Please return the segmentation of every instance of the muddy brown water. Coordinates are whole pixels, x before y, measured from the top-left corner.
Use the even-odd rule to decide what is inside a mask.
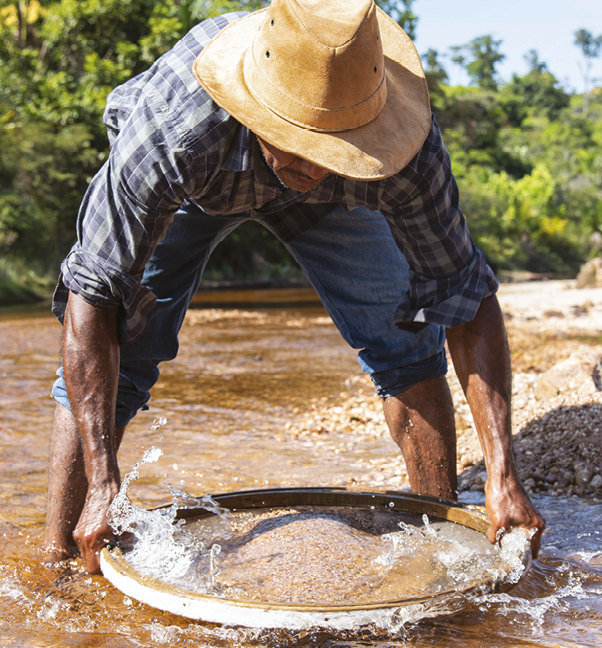
[[[124,596],[101,577],[89,577],[76,559],[56,567],[43,564],[39,551],[44,525],[49,435],[54,404],[49,395],[56,368],[60,326],[48,313],[14,313],[0,315],[0,647],[86,646],[120,648],[139,646],[200,646],[229,648],[315,646],[334,648],[368,646],[372,648],[437,646],[451,648],[547,646],[602,646],[602,507],[576,499],[540,498],[536,501],[549,521],[542,553],[525,579],[508,594],[450,601],[446,615],[388,631],[367,629],[354,633],[255,631],[199,623],[154,610]],[[153,444],[165,453],[159,462],[145,467],[131,491],[135,503],[147,507],[168,502],[167,482],[196,494],[278,486],[345,486],[351,473],[368,471],[369,461],[393,455],[397,450],[390,440],[353,438],[341,448],[328,439],[294,439],[285,433],[287,425],[307,409],[312,399],[335,396],[345,389],[345,379],[360,372],[353,350],[347,348],[320,306],[255,308],[246,305],[236,309],[192,310],[183,330],[180,356],[164,367],[161,380],[153,392],[150,411],[141,413],[129,428],[119,457],[123,473],[127,472]],[[168,421],[162,426],[152,425],[162,417]]]

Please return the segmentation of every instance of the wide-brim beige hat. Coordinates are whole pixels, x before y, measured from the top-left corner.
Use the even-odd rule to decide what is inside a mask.
[[[421,147],[430,129],[431,117],[428,93],[424,72],[414,45],[397,23],[374,4],[373,0],[274,0],[269,7],[245,16],[226,27],[205,47],[194,63],[193,70],[198,81],[215,102],[260,137],[277,148],[294,154],[341,176],[362,180],[377,180],[393,175],[406,166]]]

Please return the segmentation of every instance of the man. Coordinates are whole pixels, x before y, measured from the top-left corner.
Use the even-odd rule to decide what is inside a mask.
[[[53,310],[64,323],[62,367],[53,391],[57,403],[51,449],[46,543],[56,558],[68,556],[73,535],[89,572],[99,571],[99,551],[113,535],[105,520],[107,510],[120,485],[116,453],[126,425],[147,400],[158,375],[158,362],[176,357],[178,331],[212,248],[243,220],[255,217],[283,241],[307,274],[345,339],[359,351],[359,361],[375,382],[392,436],[403,452],[414,492],[455,500],[457,493],[453,407],[446,382],[445,329],[452,358],[473,412],[487,467],[486,505],[491,520],[490,541],[514,526],[535,529],[532,548],[536,554],[544,523],[520,485],[512,453],[510,421],[511,374],[504,326],[496,296],[497,282],[471,238],[462,215],[448,157],[431,114],[424,74],[414,47],[400,28],[370,0],[274,0],[268,9],[247,15],[226,15],[200,24],[146,72],[111,93],[105,116],[112,148],[109,159],[93,180],[81,206],[77,242],[64,263]]]

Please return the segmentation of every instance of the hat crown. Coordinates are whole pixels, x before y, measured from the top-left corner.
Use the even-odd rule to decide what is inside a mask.
[[[290,0],[289,5],[290,9],[295,15],[298,20],[317,40],[322,42],[325,46],[334,48],[343,46],[353,39],[364,22],[366,17],[373,5],[373,0],[353,0],[349,3],[335,2],[327,0],[308,0],[301,2],[297,0]]]
[[[318,131],[343,131],[359,127],[377,117],[386,102],[386,81],[384,59],[374,0],[273,0],[245,58],[244,75],[249,90],[262,104],[281,117],[294,124]]]

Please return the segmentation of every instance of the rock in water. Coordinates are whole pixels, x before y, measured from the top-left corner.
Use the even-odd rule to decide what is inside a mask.
[[[581,268],[576,280],[577,282],[577,288],[583,288],[602,287],[602,258],[598,257],[585,263]]]
[[[584,396],[599,392],[597,381],[601,359],[599,349],[583,345],[567,359],[555,365],[542,374],[535,389],[535,397],[540,400],[546,400],[570,392]]]

